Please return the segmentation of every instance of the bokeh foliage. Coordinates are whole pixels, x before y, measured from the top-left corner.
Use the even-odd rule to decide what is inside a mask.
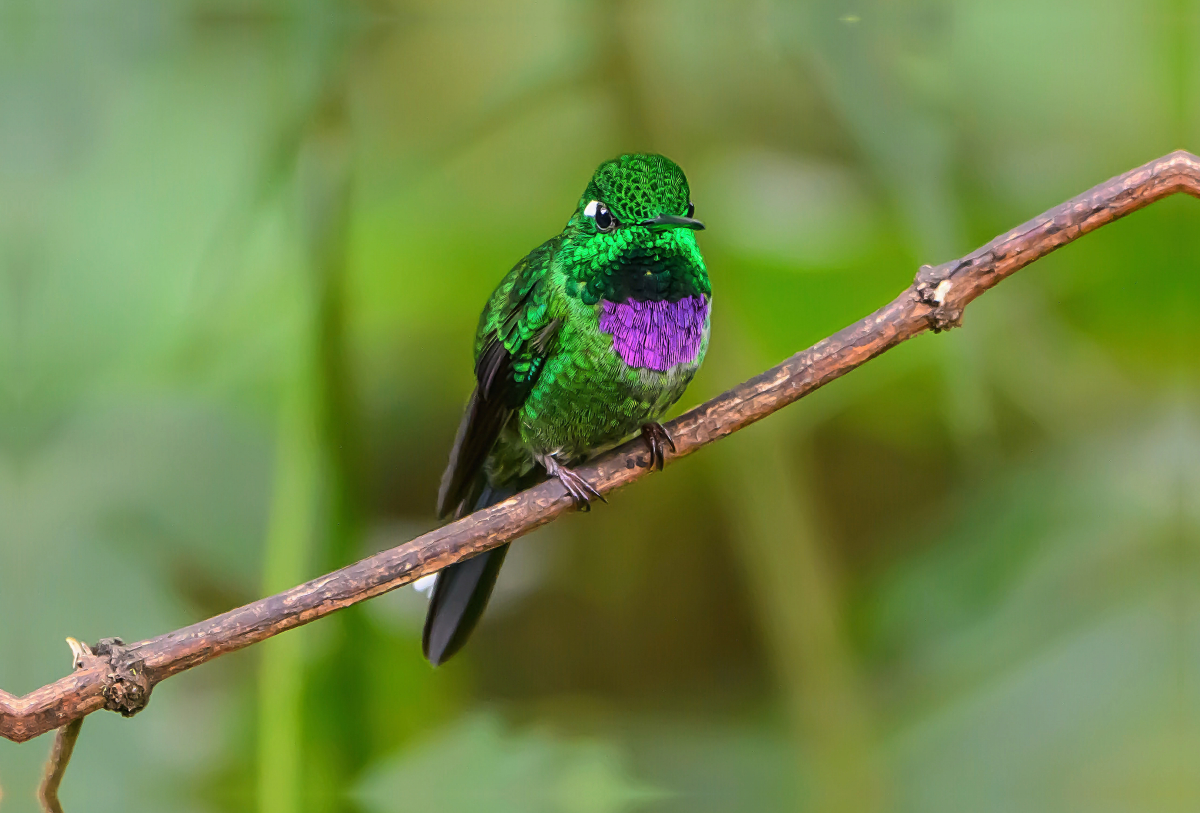
[[[909,283],[919,263],[948,260],[1099,181],[1180,146],[1200,150],[1200,5],[1192,0],[956,0],[545,3],[299,2],[0,0],[0,686],[21,694],[66,672],[65,637],[151,637],[405,540],[431,526],[435,487],[471,380],[470,341],[482,300],[515,259],[561,228],[595,163],[622,150],[668,153],[689,172],[717,299],[710,357],[684,403],[703,400],[873,310]],[[1185,811],[1200,805],[1200,605],[1196,594],[1200,448],[1195,353],[1200,296],[1195,202],[1172,198],[1044,259],[971,306],[965,329],[908,343],[776,417],[515,545],[488,618],[463,656],[434,672],[419,657],[422,598],[406,589],[169,681],[138,720],[90,717],[62,796],[73,811],[689,811]],[[0,749],[5,810],[27,810],[47,740]]]

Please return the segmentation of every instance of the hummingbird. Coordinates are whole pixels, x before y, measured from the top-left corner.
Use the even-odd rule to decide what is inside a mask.
[[[711,286],[695,233],[705,228],[695,215],[687,179],[678,165],[660,154],[624,154],[598,166],[564,229],[520,260],[497,285],[480,316],[474,347],[475,388],[467,403],[439,489],[437,516],[458,518],[501,501],[545,479],[558,478],[580,511],[604,497],[571,467],[639,433],[651,452],[651,468],[662,468],[666,449],[675,445],[658,420],[679,399],[704,358],[710,334]],[[461,649],[484,611],[508,549],[507,544],[438,571],[431,594],[423,635],[423,654],[436,667]]]

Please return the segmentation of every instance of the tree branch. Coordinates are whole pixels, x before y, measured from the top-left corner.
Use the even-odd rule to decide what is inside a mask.
[[[0,691],[0,736],[20,743],[106,707],[130,716],[144,706],[152,686],[183,671],[396,588],[453,563],[511,541],[555,519],[573,505],[560,483],[552,480],[418,538],[291,589],[180,630],[124,647],[117,642],[104,650],[105,656],[71,675],[19,698]],[[1014,229],[959,260],[921,268],[913,284],[881,309],[769,370],[682,415],[668,425],[677,450],[668,459],[685,456],[788,405],[926,329],[937,331],[960,325],[964,308],[975,298],[1014,272],[1081,236],[1164,197],[1181,192],[1200,198],[1200,157],[1179,150],[1108,181]],[[614,490],[649,474],[649,454],[640,441],[631,441],[577,470],[602,493]]]

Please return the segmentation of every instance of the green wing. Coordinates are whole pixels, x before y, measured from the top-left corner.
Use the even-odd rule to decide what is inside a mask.
[[[457,517],[469,513],[484,483],[483,467],[499,435],[514,413],[524,402],[536,382],[545,361],[552,351],[559,324],[550,314],[549,266],[556,240],[552,240],[532,252],[512,269],[492,295],[481,317],[476,343],[475,376],[477,382],[460,425],[439,492],[438,515],[442,517],[454,512]]]

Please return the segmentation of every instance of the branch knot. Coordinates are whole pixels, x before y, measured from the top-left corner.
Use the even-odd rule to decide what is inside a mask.
[[[953,273],[961,267],[961,263],[952,263],[938,266],[922,265],[914,280],[914,293],[918,301],[932,308],[926,318],[932,331],[936,333],[962,326],[963,306],[953,306],[947,303],[947,298],[953,287]]]
[[[132,717],[147,706],[153,686],[144,670],[144,660],[133,657],[121,638],[102,638],[93,648],[72,641],[72,650],[75,656],[74,665],[76,669],[87,668],[99,662],[107,667],[102,690],[106,709],[119,713],[125,717]]]

